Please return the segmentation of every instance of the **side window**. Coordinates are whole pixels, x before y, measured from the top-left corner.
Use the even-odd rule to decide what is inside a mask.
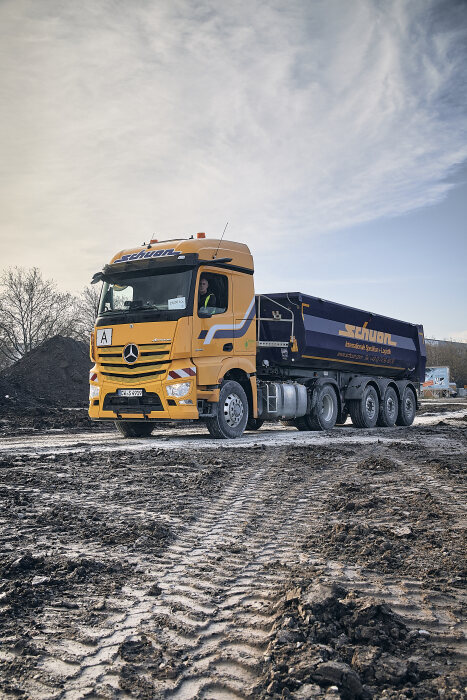
[[[228,280],[227,276],[208,272],[201,272],[198,285],[198,314],[201,318],[224,313],[228,307]]]

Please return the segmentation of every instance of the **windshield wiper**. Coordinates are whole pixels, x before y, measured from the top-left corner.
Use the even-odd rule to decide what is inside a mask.
[[[162,309],[159,309],[157,305],[140,305],[136,306],[132,306],[127,308],[126,311],[130,312],[134,311],[149,310],[156,310],[160,311]]]

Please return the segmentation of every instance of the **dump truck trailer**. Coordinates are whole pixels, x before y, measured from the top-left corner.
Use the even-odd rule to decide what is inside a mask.
[[[89,413],[92,420],[113,420],[124,437],[141,437],[149,435],[157,422],[202,420],[214,438],[237,438],[246,430],[258,430],[265,421],[284,421],[300,430],[327,430],[344,423],[349,415],[356,427],[365,428],[412,424],[417,407],[417,387],[424,377],[426,357],[422,327],[296,292],[255,295],[253,259],[247,245],[205,237],[203,233],[185,240],[155,241],[117,254],[91,281],[103,283],[98,314],[90,345],[91,359]]]

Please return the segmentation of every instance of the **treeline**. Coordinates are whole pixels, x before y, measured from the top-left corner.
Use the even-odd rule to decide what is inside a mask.
[[[458,387],[462,387],[467,384],[467,343],[447,341],[431,340],[427,340],[426,348],[427,352],[427,367],[438,366],[446,366],[450,368],[450,380],[456,383]]]
[[[95,287],[86,287],[81,294],[77,296],[59,291],[54,280],[45,280],[38,268],[28,268],[15,267],[6,270],[0,277],[0,369],[10,365],[49,338],[58,334],[87,342],[97,314],[100,290]]]

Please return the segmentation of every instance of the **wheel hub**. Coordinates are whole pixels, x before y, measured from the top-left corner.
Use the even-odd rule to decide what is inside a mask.
[[[333,403],[331,399],[328,395],[324,395],[322,402],[322,413],[323,419],[327,422],[331,420],[333,413]]]
[[[366,410],[367,414],[371,420],[374,417],[376,409],[376,405],[372,397],[370,395],[366,400]]]
[[[224,405],[224,413],[225,419],[227,423],[230,427],[235,427],[241,422],[244,412],[243,405],[238,395],[234,394],[230,394],[226,399]]]

